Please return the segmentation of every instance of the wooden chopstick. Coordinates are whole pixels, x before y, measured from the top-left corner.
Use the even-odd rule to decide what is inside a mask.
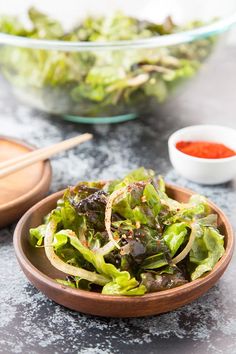
[[[4,177],[23,168],[40,161],[46,160],[53,155],[62,151],[64,151],[82,143],[89,140],[94,136],[87,133],[82,135],[71,138],[45,148],[39,149],[33,151],[9,160],[0,163],[0,178]]]

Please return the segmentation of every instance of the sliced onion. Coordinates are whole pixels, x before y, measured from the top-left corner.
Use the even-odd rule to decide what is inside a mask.
[[[116,248],[120,249],[120,247],[114,238],[111,229],[111,225],[112,209],[112,205],[116,198],[117,198],[121,195],[126,191],[127,187],[123,187],[113,192],[109,197],[106,205],[105,214],[105,224],[106,230],[108,234],[109,239],[113,244]]]
[[[188,254],[191,251],[194,240],[195,240],[196,234],[195,226],[193,224],[190,236],[188,242],[183,250],[174,258],[172,260],[173,263],[176,264],[183,260]]]
[[[109,242],[104,245],[104,246],[99,248],[94,251],[96,254],[100,254],[100,255],[104,256],[112,251],[115,247],[114,243],[113,241],[109,241]]]
[[[54,251],[53,244],[52,246],[54,234],[55,233],[57,224],[55,222],[51,221],[47,226],[44,240],[45,252],[48,259],[52,265],[53,266],[62,272],[73,276],[77,276],[83,279],[85,279],[93,283],[103,286],[110,281],[109,279],[105,277],[94,272],[88,271],[82,268],[77,267],[70,265],[66,263],[58,257]]]

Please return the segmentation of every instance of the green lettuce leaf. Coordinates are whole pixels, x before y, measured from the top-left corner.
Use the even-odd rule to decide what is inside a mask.
[[[62,284],[60,285],[68,286],[72,288],[76,288],[76,286],[74,282],[68,280],[60,279],[56,278],[58,279],[55,279],[57,283]]]
[[[131,221],[131,222],[149,226],[155,228],[157,221],[157,217],[161,209],[161,205],[160,198],[155,188],[151,183],[139,182],[132,182],[129,188],[123,194],[118,201],[113,204],[113,210],[117,213],[122,217]],[[121,182],[122,184],[127,182]]]
[[[208,204],[207,200],[204,196],[198,195],[196,194],[191,196],[188,203],[180,203],[170,198],[165,198],[165,200],[167,204],[169,209],[172,213],[173,214],[172,216],[168,215],[167,220],[163,222],[168,225],[178,222],[184,222],[188,223],[192,221],[194,219],[202,219],[207,216],[211,214],[211,209],[209,205]]]
[[[60,23],[54,19],[51,18],[43,13],[39,11],[35,8],[31,7],[28,12],[29,17],[34,27],[33,31],[37,33],[37,37],[40,38],[53,39],[57,39],[61,37],[64,33],[64,31]]]
[[[87,290],[91,290],[91,282],[88,281],[77,276],[67,276],[66,279],[56,279],[56,281],[60,284],[74,288],[78,289]]]
[[[212,270],[215,265],[224,253],[224,239],[222,235],[215,229],[211,227],[204,227],[201,237],[197,237],[194,242],[192,249],[190,252],[190,264],[192,267],[195,265],[194,269],[191,273],[191,279],[194,280],[200,277],[205,273]]]
[[[160,268],[166,265],[168,265],[168,261],[164,252],[160,252],[160,253],[147,257],[141,264],[141,268],[146,269],[155,269]]]
[[[155,218],[156,218],[162,208],[160,198],[157,192],[157,191],[152,184],[147,184],[144,188],[143,193],[143,197],[147,204],[150,208],[152,211]]]
[[[68,239],[65,235],[61,234],[55,234],[54,237],[53,242],[53,246],[55,250],[57,250],[67,244]]]
[[[4,15],[0,16],[0,32],[1,32],[13,35],[22,36],[27,36],[28,32],[24,27],[20,20],[16,17]]]
[[[103,256],[94,252],[90,250],[86,247],[82,245],[78,238],[71,236],[70,230],[61,230],[55,235],[62,235],[69,238],[71,245],[75,248],[81,253],[85,260],[92,264],[96,270],[100,274],[105,275],[111,278],[111,282],[107,283],[111,285],[111,287],[108,286],[103,288],[102,293],[105,294],[111,294],[115,295],[119,294],[128,295],[134,295],[135,292],[139,292],[136,294],[139,295],[141,291],[143,295],[146,290],[144,286],[138,286],[138,282],[135,278],[131,278],[129,272],[119,270],[112,264],[106,263]],[[111,289],[115,290],[112,294]]]
[[[29,233],[29,237],[30,243],[32,246],[41,246],[43,243],[44,235],[45,237],[46,225],[44,224],[42,225],[41,225],[36,228],[31,228]]]
[[[135,278],[131,278],[128,276],[129,272],[123,272],[124,274],[118,277],[113,281],[105,285],[102,290],[102,294],[111,295],[121,295],[132,296],[143,295],[147,292],[145,285],[141,284],[140,286],[139,283]]]
[[[181,245],[186,241],[186,237],[188,233],[188,225],[184,222],[180,222],[182,223],[176,223],[169,226],[165,229],[163,236],[163,238],[171,253],[172,258],[176,253]]]
[[[111,193],[115,190],[122,188],[136,182],[145,182],[151,180],[155,175],[154,171],[152,170],[145,169],[144,167],[141,167],[137,169],[126,175],[125,178],[119,181],[115,181],[111,182],[113,189],[110,188],[110,193]]]

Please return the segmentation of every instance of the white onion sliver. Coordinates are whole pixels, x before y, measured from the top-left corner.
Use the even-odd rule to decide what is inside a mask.
[[[109,241],[109,242],[104,245],[104,246],[99,248],[94,251],[96,254],[100,254],[100,255],[104,256],[109,253],[113,250],[115,246],[113,241]]]
[[[127,187],[124,187],[120,189],[113,192],[109,197],[106,205],[105,216],[105,224],[106,230],[108,234],[109,240],[119,249],[121,248],[115,240],[112,233],[111,228],[112,207],[112,205],[115,199],[121,195],[126,191]]]
[[[173,263],[176,264],[178,263],[185,258],[190,251],[191,251],[193,243],[195,239],[196,235],[196,231],[194,225],[192,225],[192,228],[190,236],[187,244],[183,250],[174,258],[172,260]]]
[[[80,278],[85,279],[99,285],[105,285],[108,281],[109,283],[109,279],[103,276],[87,270],[70,265],[66,263],[62,260],[55,254],[54,249],[52,245],[53,241],[54,233],[56,230],[56,225],[57,224],[52,221],[47,226],[44,240],[45,252],[48,259],[52,265],[53,266],[62,272],[66,274],[67,274],[80,277]]]

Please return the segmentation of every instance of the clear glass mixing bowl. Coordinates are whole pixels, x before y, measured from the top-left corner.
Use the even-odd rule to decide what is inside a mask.
[[[155,22],[162,22],[166,16],[171,16],[175,23],[183,24],[198,20],[205,24],[194,28],[190,28],[178,33],[155,36],[150,38],[116,41],[102,41],[98,42],[50,40],[22,37],[4,33],[0,33],[0,72],[15,94],[30,106],[51,114],[55,114],[76,122],[97,123],[118,122],[134,118],[139,114],[148,110],[152,105],[157,106],[166,100],[184,82],[195,76],[204,62],[211,53],[221,34],[229,29],[236,21],[236,4],[235,0],[220,1],[216,0],[197,0],[193,1],[183,0],[147,0],[143,1],[135,0],[101,0],[97,1],[87,0],[71,0],[56,2],[45,0],[9,0],[0,4],[0,14],[18,15],[27,25],[26,13],[30,6],[35,6],[41,11],[61,21],[65,29],[69,28],[78,21],[88,16],[97,16],[102,15],[109,16],[119,10],[125,14],[139,19]],[[131,72],[136,74],[130,78]],[[123,29],[118,27],[118,31]]]

